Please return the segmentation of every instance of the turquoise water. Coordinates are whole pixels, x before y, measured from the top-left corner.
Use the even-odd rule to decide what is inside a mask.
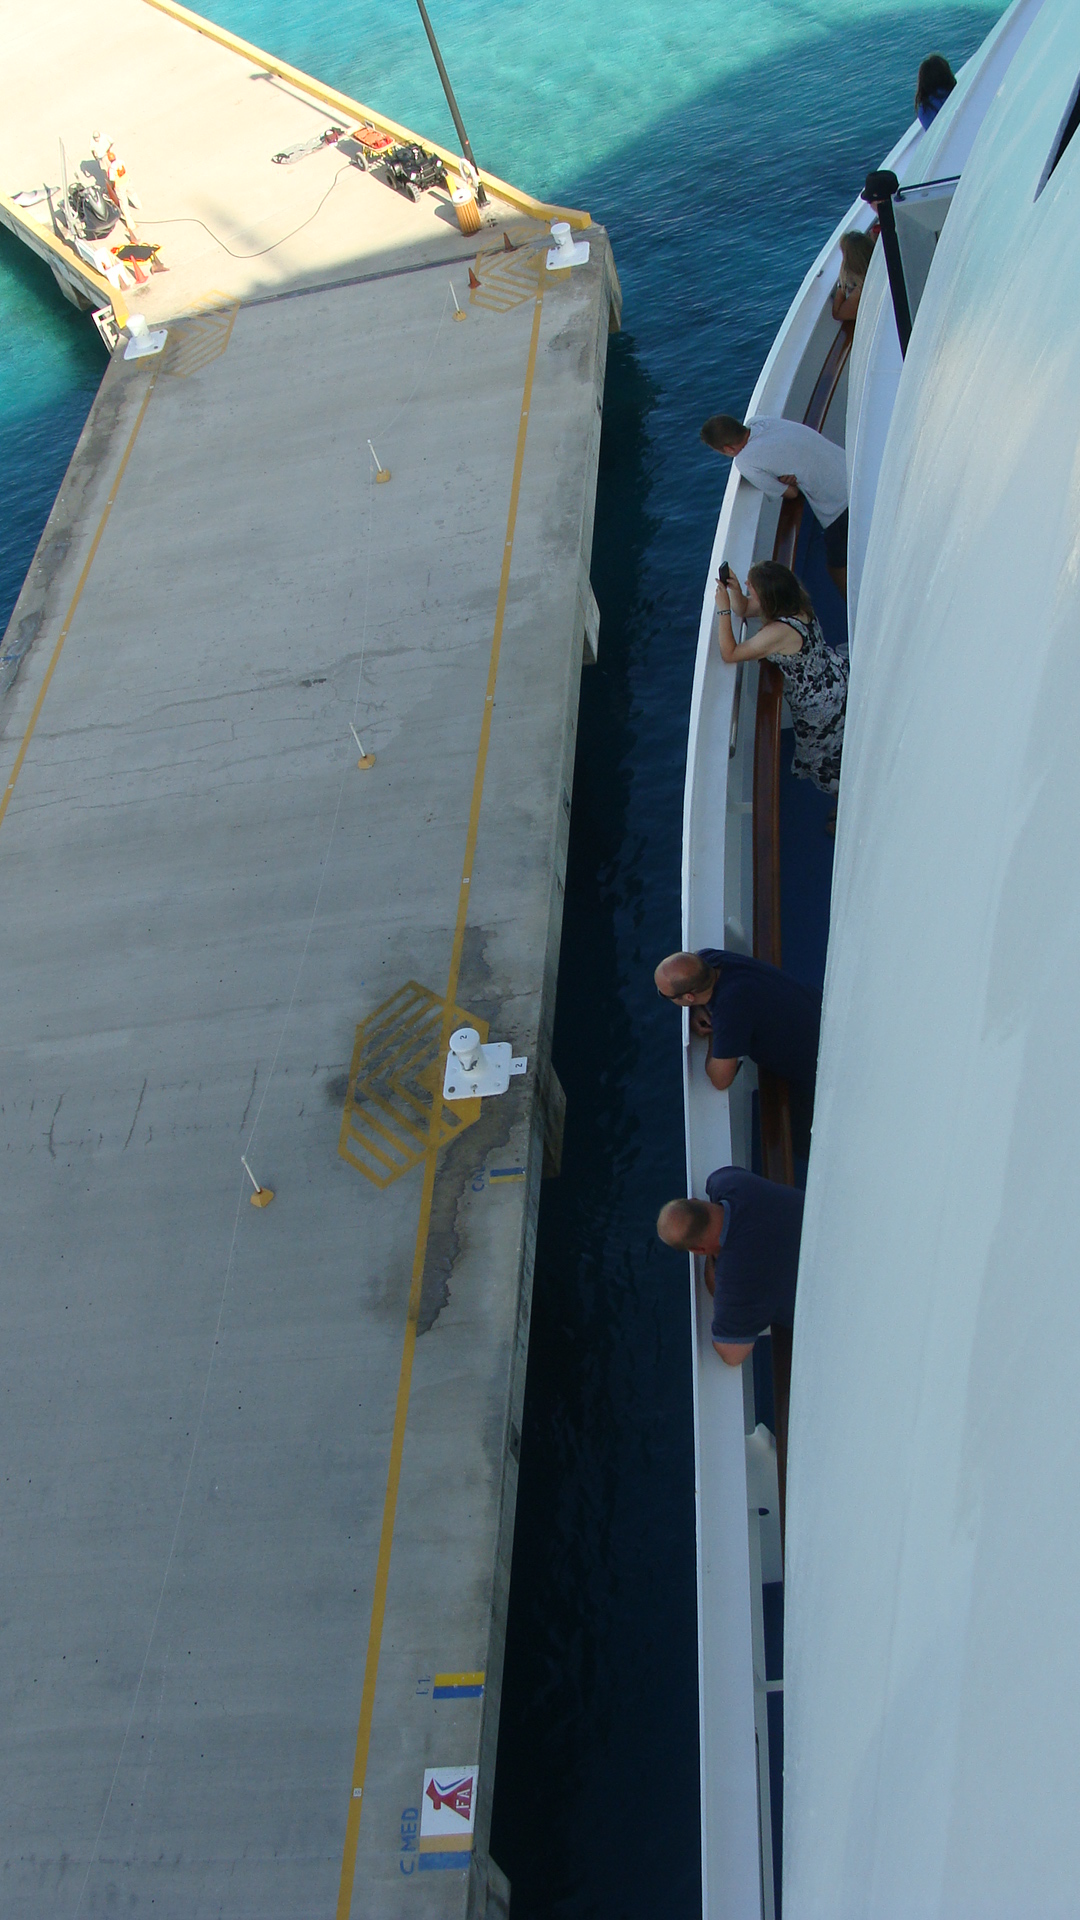
[[[912,0],[899,11],[886,0],[717,0],[595,0],[435,0],[433,15],[474,149],[491,170],[545,196],[595,204],[596,217],[611,221],[611,206],[596,199],[601,183],[615,177],[624,197],[647,207],[666,171],[667,143],[710,101],[728,93],[752,99],[764,73],[814,69],[827,96],[837,87],[834,48],[839,40],[860,43],[874,62],[866,80],[895,106],[888,129],[897,132],[907,116],[912,74],[887,58],[899,19],[920,45],[940,40],[957,59],[978,41],[995,9],[952,9]],[[24,259],[19,245],[0,229],[0,469],[5,479],[5,510],[0,527],[0,624],[5,623],[102,369],[103,353],[86,322],[61,300],[45,266]],[[206,9],[219,23],[420,131],[454,146],[453,128],[412,0],[349,0],[331,10],[307,0],[221,0]],[[759,145],[751,133],[750,146],[721,156],[734,179],[754,194]],[[950,39],[949,23],[960,17],[965,26]],[[767,102],[764,123],[774,126],[773,103]],[[708,196],[702,192],[700,213],[708,218]]]
[[[63,300],[48,269],[0,227],[0,545],[0,634],[4,629],[102,374],[106,357],[91,322]]]
[[[746,78],[771,57],[824,47],[837,29],[856,22],[861,30],[895,11],[885,0],[817,0],[815,5],[784,0],[682,0],[676,5],[657,0],[599,0],[591,6],[568,0],[437,0],[429,9],[475,152],[492,171],[541,195],[555,197],[621,151],[631,133],[643,143],[674,114],[723,82]],[[430,137],[456,146],[454,131],[412,0],[339,5],[331,18],[293,0],[225,0],[210,10],[223,25]],[[931,20],[942,11],[928,4],[922,10]]]
[[[740,408],[804,269],[872,167],[908,124],[917,61],[938,47],[958,65],[985,35],[998,7],[764,0],[592,0],[431,0],[430,7],[477,157],[518,184],[589,209],[611,229],[624,291],[624,327],[610,354],[592,573],[602,616],[600,665],[584,674],[554,1056],[568,1099],[563,1177],[545,1185],[541,1210],[494,1828],[494,1852],[513,1880],[513,1920],[686,1920],[699,1911],[692,1469],[684,1267],[657,1247],[652,1220],[684,1180],[678,1045],[650,981],[654,961],[679,943],[678,863],[685,731],[700,594],[725,471],[696,439],[706,413]],[[0,231],[0,623],[9,612],[100,376],[104,357],[89,322],[63,303],[48,272]],[[353,0],[329,13],[307,0],[222,0],[210,9],[223,24],[432,137],[454,138],[412,0]]]

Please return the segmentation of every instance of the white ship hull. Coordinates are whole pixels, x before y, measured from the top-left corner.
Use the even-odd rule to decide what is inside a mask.
[[[832,1273],[845,1230],[839,1190],[872,1234],[879,1207],[837,1184],[836,1168],[848,1152],[846,1107],[861,1098],[866,1073],[852,1062],[875,1052],[865,1021],[854,1036],[835,1006],[837,920],[834,908],[825,1031],[797,1315],[789,1519],[785,1699],[785,1920],[876,1913],[923,1920],[919,1904],[836,1905],[840,1867],[835,1851],[817,1878],[823,1741],[850,1793],[862,1763],[846,1746],[844,1716],[830,1714],[819,1645],[822,1632],[839,1660],[848,1630],[840,1578],[826,1580],[835,1612],[824,1622],[817,1595],[825,1576],[818,1540],[828,1506],[827,1534],[849,1575],[855,1537],[848,1529],[846,1466],[877,1457],[877,1436],[852,1429],[845,1414],[847,1369],[863,1367],[863,1356],[848,1349],[843,1366],[823,1351],[839,1338]],[[697,1491],[703,1913],[707,1920],[768,1920],[774,1911],[769,1761],[761,1588],[781,1570],[776,1490],[768,1450],[756,1441],[751,1371],[724,1368],[711,1345],[711,1302],[692,1263]],[[683,945],[754,950],[754,749],[758,669],[725,666],[715,640],[713,581],[724,556],[739,574],[773,552],[778,510],[732,471],[720,514],[704,593],[691,709],[683,836]],[[852,615],[854,750],[846,747],[835,902],[843,904],[842,936],[851,956],[841,975],[845,995],[857,991],[859,953],[880,934],[862,911],[861,809],[881,776],[874,768],[891,711],[870,686],[880,659],[879,530],[871,531],[881,471],[897,492],[884,514],[900,512],[904,490],[889,440],[903,369],[880,247],[875,250],[850,360],[824,417],[823,431],[847,445],[851,488],[850,610]],[[1001,85],[1039,12],[1039,0],[1017,0],[962,74],[957,91],[927,134],[915,124],[884,162],[904,183],[964,173]],[[829,311],[842,231],[871,217],[857,199],[810,269],[774,343],[746,411],[803,419],[837,330]],[[749,1165],[751,1077],[741,1073],[729,1095],[718,1093],[705,1078],[703,1050],[690,1044],[682,1016],[688,1191],[701,1194],[709,1171],[730,1161]],[[942,562],[932,527],[921,530],[938,580]],[[937,258],[923,300],[933,298]],[[835,1807],[833,1821],[842,1830],[846,1810]],[[859,1341],[872,1337],[859,1319]]]

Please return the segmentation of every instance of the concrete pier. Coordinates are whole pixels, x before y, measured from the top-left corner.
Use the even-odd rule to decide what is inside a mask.
[[[5,1254],[0,1299],[6,1365],[0,1904],[10,1920],[122,1913],[174,1920],[376,1920],[505,1912],[508,1892],[488,1847],[536,1207],[560,1098],[548,1063],[579,679],[593,609],[587,575],[607,333],[617,287],[604,231],[590,226],[588,264],[549,274],[542,218],[504,206],[514,250],[415,229],[404,201],[402,224],[318,285],[306,268],[175,321],[159,358],[113,357],[4,641],[0,711],[0,915]],[[440,1091],[449,1032],[464,1019],[529,1062],[504,1095],[450,1106]],[[273,1201],[258,1207],[241,1155]]]
[[[49,262],[66,296],[88,307],[112,307],[121,323],[129,312],[142,312],[153,326],[203,306],[334,281],[369,264],[385,272],[390,264],[460,256],[459,220],[446,193],[426,193],[413,205],[375,172],[360,171],[356,144],[331,145],[284,165],[276,161],[329,130],[369,123],[404,142],[418,137],[357,101],[279,61],[170,0],[114,0],[95,14],[78,0],[42,0],[4,22],[4,72],[0,85],[0,220]],[[110,140],[138,206],[131,209],[137,239],[160,246],[161,271],[138,283],[112,253],[128,236],[118,225],[98,246],[116,285],[62,233],[62,180],[103,182],[103,166],[92,150]],[[521,214],[589,223],[581,211],[543,207],[529,195],[485,172],[484,227],[498,239],[505,220]],[[450,185],[460,184],[460,155],[425,141],[446,163]],[[45,186],[52,195],[24,208],[15,197]]]

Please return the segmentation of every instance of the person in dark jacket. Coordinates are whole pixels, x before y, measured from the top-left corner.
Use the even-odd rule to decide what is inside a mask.
[[[715,1170],[706,1181],[707,1200],[677,1199],[666,1203],[657,1220],[658,1237],[671,1248],[705,1256],[704,1280],[714,1299],[712,1330],[714,1347],[726,1365],[740,1366],[752,1350],[755,1340],[773,1325],[793,1325],[804,1197],[799,1189],[767,1180],[734,1165]]]
[[[822,995],[765,962],[731,951],[706,948],[699,951],[671,954],[656,967],[654,978],[659,994],[677,1006],[690,1008],[690,1032],[707,1040],[706,1074],[719,1091],[731,1087],[743,1057],[812,1095],[815,1081],[822,999]]]

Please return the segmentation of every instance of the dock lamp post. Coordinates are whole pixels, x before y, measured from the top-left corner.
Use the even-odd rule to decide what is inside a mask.
[[[893,200],[899,191],[899,180],[892,171],[875,171],[868,174],[861,198],[875,208],[879,221],[902,358],[906,356],[912,329],[912,320],[895,218]]]
[[[479,173],[472,150],[424,0],[416,0],[422,21],[435,61],[460,143],[463,157],[477,173],[477,202],[482,207],[487,204],[487,198],[482,184],[479,180]]]

